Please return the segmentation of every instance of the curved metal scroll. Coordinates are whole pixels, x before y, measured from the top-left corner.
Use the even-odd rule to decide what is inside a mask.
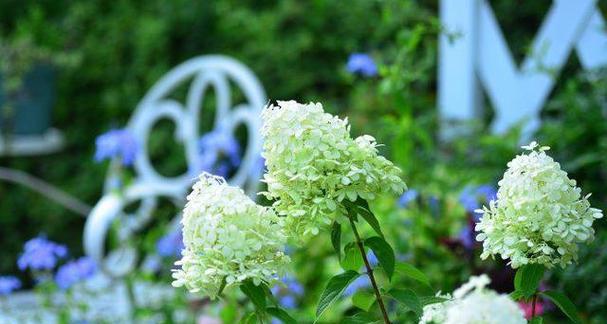
[[[259,163],[261,146],[260,127],[260,112],[266,101],[265,93],[259,81],[247,67],[233,59],[218,55],[210,55],[191,59],[174,68],[154,85],[138,105],[127,127],[136,137],[142,148],[134,164],[136,179],[120,194],[110,192],[106,183],[106,193],[94,207],[86,222],[84,234],[84,244],[85,252],[99,263],[102,270],[107,274],[114,277],[120,277],[133,270],[138,260],[137,249],[128,244],[130,238],[151,220],[158,197],[167,197],[179,206],[183,203],[187,190],[192,186],[193,176],[187,172],[177,177],[167,177],[160,174],[155,170],[148,155],[147,139],[155,123],[160,119],[171,119],[176,125],[175,139],[184,145],[187,164],[191,167],[199,165],[198,142],[201,135],[199,128],[200,120],[206,117],[201,107],[205,94],[210,87],[214,89],[216,101],[214,127],[234,132],[239,125],[245,125],[248,131],[247,143],[240,166],[228,182],[236,186],[245,187],[249,194],[254,194],[257,188],[256,184],[260,176]],[[119,248],[108,253],[105,252],[106,239],[112,227],[117,228],[117,236],[120,243]],[[184,104],[169,97],[175,89],[189,83],[188,91]],[[244,102],[233,105],[230,89],[231,83],[239,88],[244,97]],[[139,200],[140,206],[134,214],[127,214],[122,211],[126,205]]]

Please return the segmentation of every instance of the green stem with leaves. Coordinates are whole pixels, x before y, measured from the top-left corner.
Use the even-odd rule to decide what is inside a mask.
[[[356,226],[352,217],[348,217],[358,246],[367,271],[367,274],[370,280],[379,306],[382,313],[383,319],[386,324],[391,324],[380,292],[374,276],[373,274],[373,270],[368,261],[362,241],[357,230]]]

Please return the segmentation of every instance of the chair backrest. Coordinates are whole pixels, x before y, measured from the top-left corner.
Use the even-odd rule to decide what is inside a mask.
[[[262,171],[259,166],[261,146],[260,127],[260,112],[267,100],[263,88],[255,76],[246,66],[231,58],[218,55],[209,55],[191,59],[176,67],[159,80],[149,91],[138,105],[127,127],[136,138],[141,147],[134,164],[135,179],[119,193],[108,189],[106,181],[106,192],[93,209],[86,222],[84,234],[84,244],[85,252],[99,263],[102,270],[110,276],[120,277],[133,270],[138,261],[137,248],[129,244],[130,238],[150,222],[159,198],[164,197],[174,201],[177,207],[181,207],[195,177],[190,171],[175,177],[162,176],[153,166],[148,155],[147,139],[155,123],[161,119],[171,119],[175,124],[175,139],[184,145],[186,161],[190,169],[200,164],[201,157],[198,144],[201,135],[199,127],[201,119],[205,117],[202,106],[205,95],[210,88],[214,89],[216,109],[213,124],[215,129],[233,132],[241,125],[246,126],[248,132],[246,147],[239,167],[227,181],[233,185],[242,187],[249,195],[254,195]],[[105,243],[108,233],[116,221],[119,221],[118,232],[119,248],[109,252],[105,251]],[[170,97],[176,89],[189,85],[184,103]],[[230,89],[233,84],[238,88],[244,98],[243,102],[234,104]],[[125,206],[139,200],[140,204],[135,213],[127,214],[123,212]]]

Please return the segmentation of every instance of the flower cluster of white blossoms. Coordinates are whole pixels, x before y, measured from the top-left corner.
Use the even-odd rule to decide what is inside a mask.
[[[490,280],[485,274],[471,277],[469,281],[453,292],[453,297],[448,295],[440,296],[449,300],[440,303],[432,304],[424,307],[420,323],[461,324],[471,324],[475,323],[492,324],[522,324],[527,322],[524,317],[524,313],[516,303],[507,295],[501,295],[485,287],[489,284]]]
[[[284,252],[286,241],[282,220],[271,209],[257,205],[241,189],[230,186],[222,178],[203,173],[188,196],[182,219],[184,244],[185,248],[182,252],[182,259],[175,263],[182,268],[173,270],[173,287],[185,286],[190,292],[200,292],[212,298],[216,297],[225,281],[225,287],[236,285],[250,278],[256,284],[268,282],[284,273],[284,269],[291,260]]]
[[[581,196],[581,189],[577,187],[575,180],[569,179],[567,173],[545,152],[550,147],[541,147],[535,142],[522,147],[529,152],[517,156],[510,162],[502,180],[498,184],[497,200],[490,202],[489,206],[477,211],[484,214],[475,228],[480,232],[476,239],[483,242],[482,259],[499,254],[504,259],[510,259],[510,263],[513,268],[532,263],[540,264],[550,267],[557,265],[564,267],[577,259],[578,243],[589,242],[594,238],[593,221],[602,217],[602,211],[591,207],[587,199],[591,195]]]
[[[347,120],[325,113],[320,103],[300,104],[294,101],[279,101],[278,106],[270,105],[262,112],[262,135],[264,139],[263,152],[268,172],[263,177],[268,186],[268,192],[264,193],[269,200],[274,200],[274,208],[281,215],[287,216],[286,224],[288,232],[296,234],[300,238],[317,234],[321,228],[325,227],[347,212],[341,202],[345,199],[355,201],[358,197],[369,200],[384,192],[402,193],[406,186],[400,176],[401,172],[393,163],[378,154],[376,140],[367,134],[354,139],[350,135],[350,127]]]

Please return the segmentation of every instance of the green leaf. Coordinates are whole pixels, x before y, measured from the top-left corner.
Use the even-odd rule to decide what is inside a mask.
[[[379,236],[383,238],[384,236],[381,230],[379,222],[373,213],[371,212],[367,202],[363,199],[358,199],[355,203],[353,209],[354,212],[364,218],[366,222],[370,225]]]
[[[366,312],[360,312],[358,313],[344,318],[340,323],[345,324],[364,324],[379,323],[383,323],[383,322],[379,316],[375,314]]]
[[[264,288],[264,284],[256,285],[251,280],[247,280],[240,286],[240,290],[250,299],[257,309],[261,310],[265,309],[266,305],[266,294]]]
[[[420,303],[424,306],[431,305],[429,304],[441,303],[448,300],[448,299],[442,297],[434,296],[422,296],[424,297],[419,297]]]
[[[534,317],[527,323],[532,324],[543,324],[543,318],[538,316]]]
[[[285,323],[289,324],[293,323],[297,323],[295,319],[289,315],[286,311],[281,308],[277,307],[268,307],[267,309],[266,307],[266,312],[272,316],[280,320]]]
[[[258,320],[257,313],[253,312],[248,312],[250,313],[247,313],[241,318],[240,323],[243,324],[257,324]]]
[[[421,271],[415,267],[407,263],[398,263],[395,267],[395,271],[399,274],[406,276],[424,284],[430,287],[430,283],[428,277]]]
[[[337,254],[338,258],[338,260],[341,260],[341,224],[335,221],[334,221],[332,225],[331,234],[331,241],[334,248]]]
[[[382,237],[375,236],[365,240],[364,244],[372,250],[377,258],[380,264],[383,268],[388,276],[391,281],[394,272],[395,262],[395,257],[394,252],[392,248]]]
[[[363,290],[359,290],[354,293],[352,297],[352,301],[353,305],[365,311],[368,311],[369,309],[373,304],[376,300],[375,295],[372,293]]]
[[[540,282],[544,275],[545,268],[543,265],[535,264],[530,264],[523,266],[517,270],[514,281],[515,287],[515,291],[521,292],[516,294],[512,297],[517,297],[522,294],[523,298],[529,298],[535,294],[538,289]]]
[[[582,323],[575,306],[569,299],[567,296],[559,292],[553,291],[544,291],[539,294],[546,297],[559,307],[564,314],[571,320],[575,323]]]
[[[341,265],[344,270],[348,270],[357,271],[364,265],[362,257],[359,249],[356,243],[351,242],[347,244],[344,248],[344,257],[341,261]]]
[[[317,320],[323,313],[343,292],[350,283],[360,276],[358,272],[349,270],[341,274],[335,276],[330,279],[325,289],[322,293],[317,307],[316,315]]]
[[[417,296],[412,290],[408,289],[393,289],[388,292],[388,295],[400,303],[408,309],[419,315],[422,313],[422,304]]]

